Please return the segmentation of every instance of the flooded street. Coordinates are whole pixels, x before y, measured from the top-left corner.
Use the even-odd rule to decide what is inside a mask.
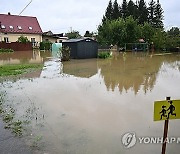
[[[58,58],[53,58],[49,52],[38,52],[29,52],[25,57],[24,53],[0,55],[0,65],[8,64],[31,63],[45,63],[42,71],[35,75],[30,76],[21,79],[7,80],[0,83],[0,92],[5,94],[5,106],[10,106],[14,108],[16,112],[15,118],[29,122],[25,125],[26,131],[24,138],[27,145],[37,149],[37,153],[62,154],[135,154],[143,153],[150,154],[161,153],[161,144],[142,144],[138,143],[133,147],[129,149],[124,148],[121,139],[124,134],[128,132],[135,132],[137,137],[162,137],[163,133],[164,122],[153,122],[153,116],[154,100],[164,100],[167,96],[171,96],[171,99],[180,99],[180,54],[160,55],[149,55],[145,53],[117,53],[110,59],[96,59],[74,60],[67,62],[61,62]],[[180,137],[180,120],[172,120],[169,124],[169,137]],[[179,144],[174,143],[167,145],[167,154],[179,154]]]

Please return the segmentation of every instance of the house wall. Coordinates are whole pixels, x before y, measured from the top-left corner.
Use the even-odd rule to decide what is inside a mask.
[[[58,42],[57,39],[58,38],[55,38],[47,36],[42,36],[42,40],[44,41],[48,41],[47,40],[51,42],[51,43],[55,43]]]
[[[9,33],[5,34],[4,33],[0,33],[0,42],[4,41],[4,38],[7,37],[8,37],[9,42],[16,42],[21,35],[22,37],[22,35],[28,38],[29,41],[31,41],[31,38],[35,38],[35,42],[42,42],[42,35],[40,34],[15,34],[11,33],[13,34]]]

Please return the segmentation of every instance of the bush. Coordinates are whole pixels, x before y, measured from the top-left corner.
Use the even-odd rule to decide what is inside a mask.
[[[51,50],[52,43],[49,41],[42,41],[40,44],[40,50]]]
[[[60,48],[61,54],[61,60],[64,61],[69,61],[70,59],[70,51],[71,49],[67,46],[62,46],[64,47]]]
[[[0,50],[0,54],[2,52],[8,52],[6,53],[13,52],[15,51],[12,49],[5,49],[1,48]]]
[[[98,54],[98,58],[100,58],[104,59],[108,58],[112,56],[111,52],[109,52],[105,51],[107,52],[99,52]]]
[[[17,41],[18,42],[22,43],[26,43],[30,42],[27,37],[24,37],[23,35],[19,37]]]

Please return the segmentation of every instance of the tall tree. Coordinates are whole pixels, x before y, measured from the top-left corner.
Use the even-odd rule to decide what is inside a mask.
[[[169,36],[176,37],[180,37],[180,29],[177,27],[173,27],[167,32]]]
[[[138,1],[136,1],[136,3],[134,5],[134,18],[137,19],[139,18],[139,14],[138,5]]]
[[[92,37],[93,35],[93,31],[91,34],[90,31],[87,30],[84,35],[84,37]]]
[[[71,32],[69,32],[65,34],[69,39],[71,39],[80,38],[81,36],[79,33],[79,31],[74,30]]]
[[[154,14],[155,16],[155,27],[158,28],[163,28],[164,27],[163,22],[163,18],[164,18],[163,14],[164,12],[159,1],[160,0],[157,0],[157,4],[156,5]]]
[[[115,0],[113,4],[112,18],[114,19],[118,19],[120,17],[120,13],[119,6],[117,2],[117,0]]]
[[[112,1],[110,0],[105,13],[105,19],[111,20],[112,19],[113,9]]]
[[[131,16],[135,17],[135,5],[133,1],[131,0],[128,2],[127,9],[127,16]]]
[[[149,4],[148,10],[149,12],[148,21],[153,27],[155,24],[155,12],[156,4],[154,0],[151,0]]]
[[[128,11],[127,8],[127,1],[125,0],[123,0],[122,7],[122,17],[125,19],[127,16]]]
[[[125,40],[126,43],[132,43],[137,41],[137,40],[140,36],[140,26],[138,26],[138,24],[136,20],[134,20],[132,16],[130,16],[125,19],[126,35],[127,33]]]
[[[148,10],[145,2],[143,1],[145,0],[140,0],[139,3],[138,7],[139,17],[139,24],[143,24],[148,21]]]

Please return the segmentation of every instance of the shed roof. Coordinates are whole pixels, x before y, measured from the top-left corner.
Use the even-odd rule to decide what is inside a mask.
[[[65,43],[70,43],[79,42],[85,40],[90,40],[96,42],[96,41],[89,38],[82,38],[78,39],[70,39],[62,42]]]
[[[36,17],[27,16],[23,16],[13,15],[0,14],[0,32],[7,33],[19,33],[23,34],[21,33],[38,34],[42,34],[42,31],[40,26]]]

